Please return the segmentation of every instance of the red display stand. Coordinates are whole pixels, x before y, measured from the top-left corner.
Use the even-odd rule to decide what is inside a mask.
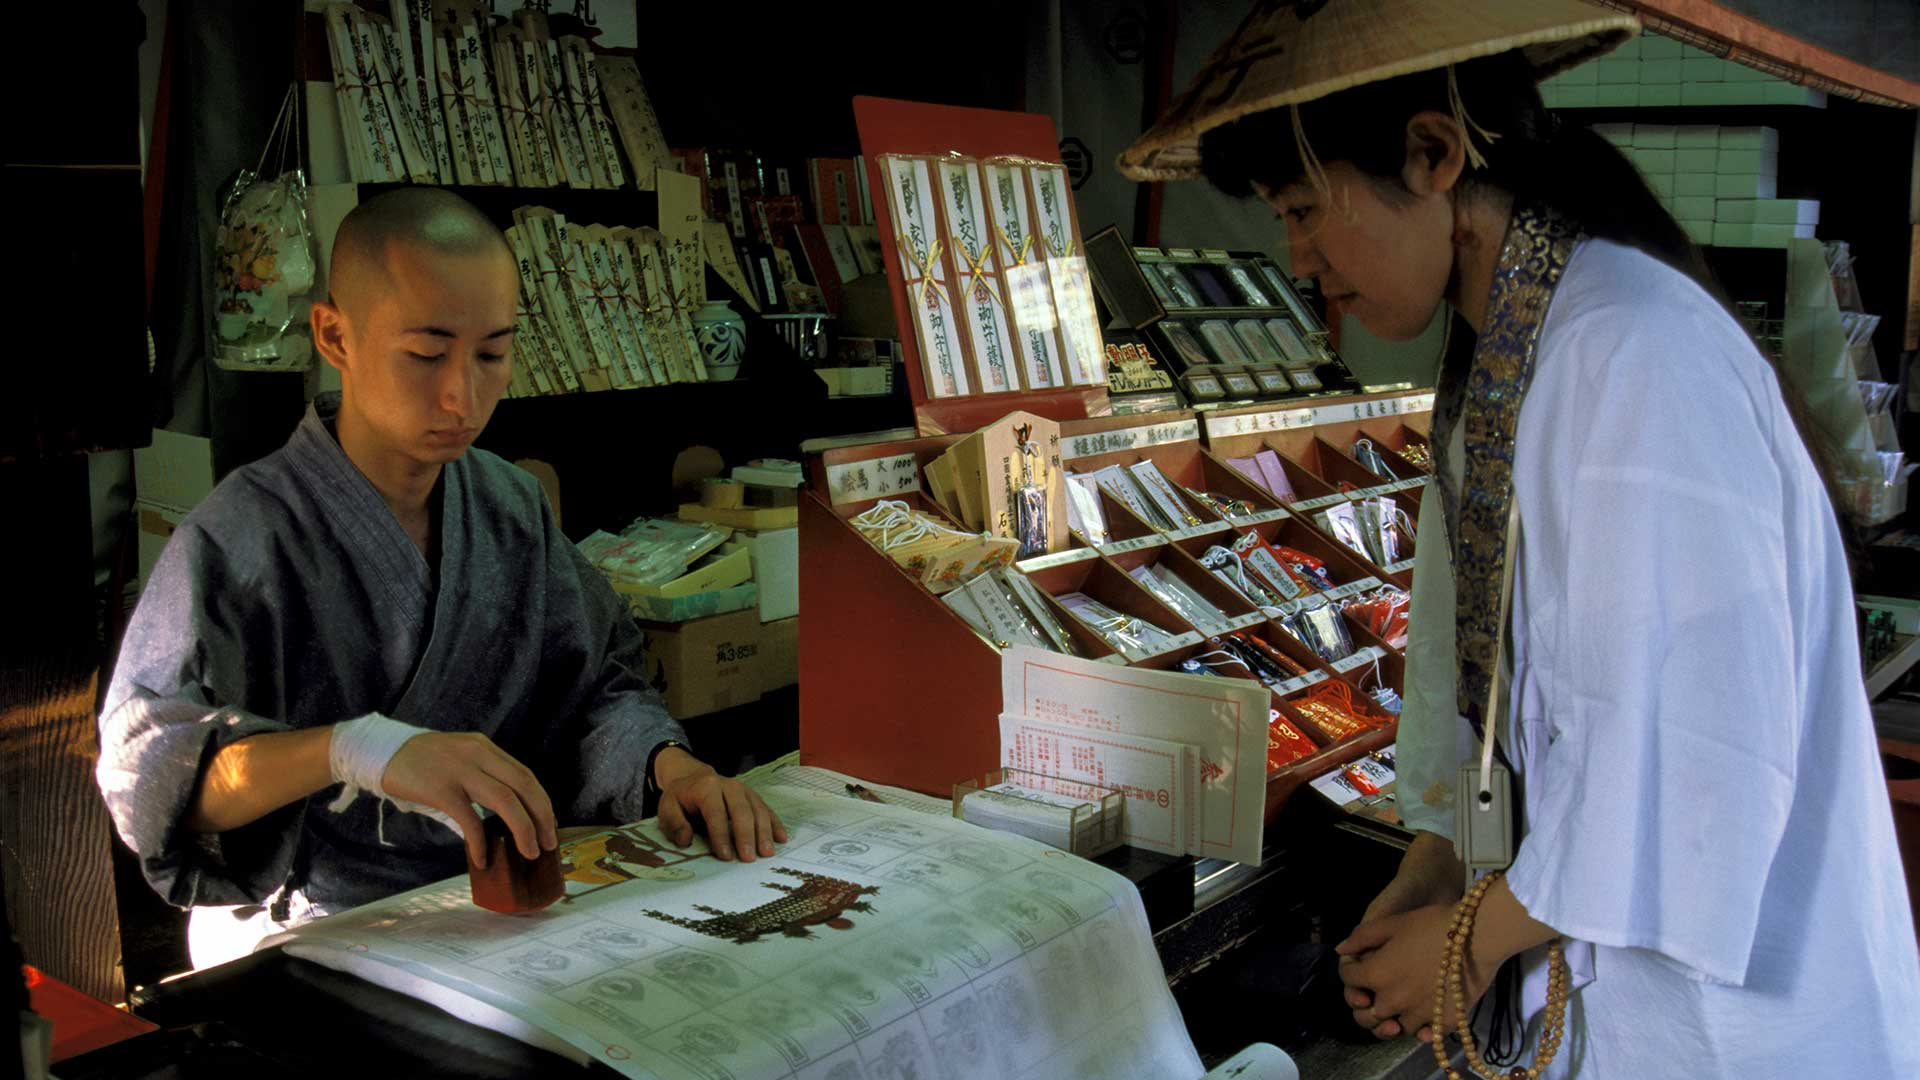
[[[832,450],[810,461],[811,488],[800,496],[800,602],[812,629],[800,638],[800,760],[889,785],[947,796],[953,784],[998,765],[999,657],[969,626],[846,522],[884,497],[901,498],[930,510],[915,490],[835,502],[828,470],[852,462],[883,462],[911,456],[914,476],[961,436],[945,436]],[[986,723],[967,723],[958,718],[986,716]]]
[[[952,152],[972,157],[1017,156],[1059,164],[1058,139],[1051,119],[1046,115],[950,106],[859,96],[852,102],[866,167],[876,223],[880,234],[888,282],[899,327],[899,337],[919,432],[929,435],[972,432],[1012,411],[1023,410],[1060,422],[1108,412],[1106,387],[1072,387],[1045,391],[978,394],[947,398],[928,397],[905,280],[901,272],[896,232],[878,159],[881,154],[935,155]]]
[[[1427,442],[1431,410],[1400,411],[1406,401],[1424,402],[1431,395],[1409,395],[1399,392],[1342,398],[1338,402],[1279,409],[1268,407],[1224,411],[1207,417],[1207,454],[1219,467],[1231,470],[1228,459],[1248,457],[1262,450],[1275,450],[1294,489],[1310,517],[1312,508],[1335,497],[1356,498],[1389,493],[1417,526],[1426,490],[1425,475],[1398,455],[1410,444]],[[1405,484],[1386,483],[1363,467],[1351,451],[1355,438],[1369,438]],[[1410,590],[1413,558],[1410,551],[1398,564],[1382,567],[1363,560],[1374,577]],[[1286,427],[1289,416],[1312,412],[1317,423]],[[1277,420],[1281,427],[1260,426]]]
[[[800,749],[802,762],[936,795],[949,795],[954,784],[999,765],[1000,657],[997,649],[847,522],[884,496],[935,509],[917,490],[919,471],[959,438],[944,436],[831,450],[810,462],[811,488],[801,498],[801,591],[812,631],[801,640]],[[1358,688],[1374,679],[1374,664],[1330,665],[1193,569],[1201,551],[1238,530],[1196,505],[1202,524],[1161,537],[1118,503],[1106,503],[1115,539],[1100,549],[1081,547],[1019,563],[1043,593],[1085,590],[1175,632],[1192,629],[1127,576],[1142,563],[1166,560],[1211,600],[1309,671]],[[1150,458],[1175,482],[1244,499],[1265,508],[1253,530],[1321,557],[1338,583],[1362,586],[1377,570],[1244,482],[1196,437],[1148,443],[1143,431],[1183,422],[1205,427],[1224,418],[1223,432],[1262,410],[1242,410],[1202,420],[1190,413],[1098,418],[1062,424],[1064,465],[1073,472]],[[1291,704],[1302,689],[1275,695],[1273,707],[1314,738],[1319,750],[1268,775],[1267,810],[1270,819],[1301,784],[1394,741],[1392,724],[1331,744],[1312,732]],[[1333,448],[1349,444],[1355,431],[1383,441],[1420,437],[1426,416],[1401,412],[1404,396],[1369,395],[1312,402],[1317,417],[1356,407],[1371,415],[1331,421],[1317,432]],[[1380,647],[1379,674],[1389,686],[1403,686],[1404,660],[1360,625],[1348,620],[1356,645]],[[1166,669],[1213,646],[1197,642],[1142,661],[1139,666]],[[1317,436],[1310,426],[1277,433],[1291,453]],[[1091,656],[1108,652],[1096,637],[1076,635]],[[1010,403],[1015,395],[998,395],[996,405]],[[868,482],[892,489],[876,493]]]

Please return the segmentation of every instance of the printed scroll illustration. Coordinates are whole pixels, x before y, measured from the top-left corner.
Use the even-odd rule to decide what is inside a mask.
[[[787,937],[811,937],[814,925],[845,931],[855,925],[846,912],[871,913],[873,906],[859,898],[879,892],[878,887],[863,887],[838,879],[777,866],[772,872],[799,879],[799,884],[764,883],[766,887],[787,893],[784,897],[741,912],[729,912],[698,904],[694,909],[715,917],[703,920],[688,920],[650,909],[644,914],[707,936],[749,945],[765,935],[777,933]]]
[[[532,915],[500,915],[473,906],[464,875],[310,924],[265,944],[426,1000],[583,1064],[594,1060],[630,1077],[699,1077],[705,1080],[889,1080],[893,1078],[1200,1077],[1202,1069],[1167,990],[1134,886],[1109,870],[1017,836],[990,832],[952,819],[792,787],[769,786],[762,793],[788,826],[790,839],[776,856],[749,863],[716,861],[701,840],[678,850],[650,823],[623,826],[562,845],[567,899]]]

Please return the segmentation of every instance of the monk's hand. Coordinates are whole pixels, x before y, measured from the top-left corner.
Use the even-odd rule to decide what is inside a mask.
[[[714,769],[677,746],[666,747],[655,757],[655,780],[662,793],[658,809],[659,826],[669,840],[680,847],[690,843],[697,828],[706,835],[716,858],[729,862],[737,855],[742,863],[775,855],[775,843],[785,843],[789,834],[777,815],[751,788],[735,779],[720,777]]]
[[[472,865],[485,868],[487,856],[483,825],[472,807],[476,802],[497,814],[508,824],[520,853],[530,859],[557,846],[557,825],[551,801],[532,771],[480,733],[428,732],[410,738],[390,760],[380,782],[392,798],[424,804],[445,813],[461,829]]]
[[[1450,1001],[1447,1016],[1435,1018],[1433,1012],[1435,982],[1444,957],[1454,909],[1452,905],[1436,904],[1366,921],[1335,949],[1343,959],[1339,969],[1355,1022],[1383,1040],[1416,1031],[1424,1042],[1431,1040],[1436,1022],[1449,1031],[1454,1020]],[[1464,967],[1462,990],[1467,1007],[1471,1009],[1488,983],[1471,961]],[[1365,1006],[1354,1006],[1356,989],[1368,994]]]

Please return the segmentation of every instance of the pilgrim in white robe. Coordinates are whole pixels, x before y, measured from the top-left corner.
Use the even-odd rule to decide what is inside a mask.
[[[1861,668],[1847,563],[1828,497],[1784,406],[1774,373],[1735,321],[1690,279],[1635,249],[1591,239],[1579,244],[1548,310],[1515,440],[1514,482],[1522,533],[1511,624],[1511,701],[1501,745],[1516,766],[1522,833],[1507,881],[1528,914],[1568,936],[1574,980],[1565,1044],[1548,1075],[1585,1078],[1711,1077],[1770,1078],[1920,1076],[1920,965]],[[1423,516],[1398,749],[1402,814],[1410,827],[1452,837],[1456,770],[1478,747],[1455,702],[1454,589],[1441,513]],[[1531,1018],[1521,1064],[1538,1048],[1545,947],[1528,952],[1524,1012]]]

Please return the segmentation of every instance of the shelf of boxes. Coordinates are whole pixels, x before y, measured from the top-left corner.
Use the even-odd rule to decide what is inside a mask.
[[[1594,124],[1594,129],[1632,160],[1660,200],[1696,243],[1710,246],[1784,249],[1793,238],[1812,238],[1819,221],[1819,200],[1778,198],[1779,135],[1774,127],[1624,123]]]
[[[1753,105],[1826,107],[1826,93],[1782,80],[1759,70],[1649,31],[1596,61],[1583,64],[1541,83],[1542,98],[1549,108],[1662,107]]]

